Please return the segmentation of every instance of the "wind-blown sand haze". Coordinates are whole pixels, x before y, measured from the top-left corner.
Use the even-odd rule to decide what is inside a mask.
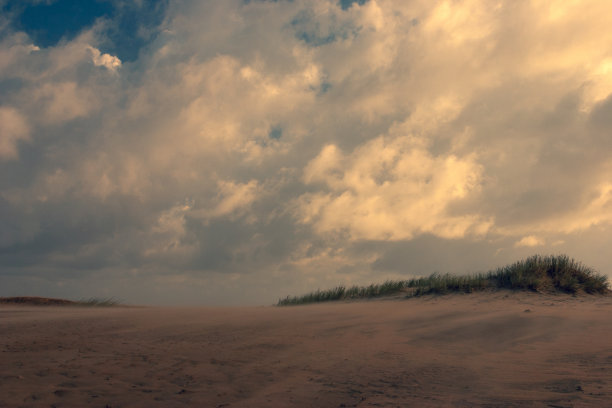
[[[200,308],[146,308],[124,307],[100,308],[2,306],[0,310],[1,353],[0,378],[0,407],[17,407],[257,407],[599,407],[612,406],[612,298],[608,296],[585,296],[547,295],[501,291],[485,293],[427,297],[404,300],[381,300],[288,307]]]

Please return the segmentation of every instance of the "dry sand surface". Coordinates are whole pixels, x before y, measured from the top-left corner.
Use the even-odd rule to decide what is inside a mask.
[[[93,308],[0,306],[0,407],[370,407],[612,407],[612,296],[576,297],[500,292],[467,295],[454,295],[403,300],[385,300],[289,307],[215,308]]]

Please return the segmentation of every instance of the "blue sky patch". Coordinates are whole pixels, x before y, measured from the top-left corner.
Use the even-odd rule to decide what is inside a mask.
[[[28,4],[18,0],[9,0],[3,11],[12,11],[17,13],[13,22],[14,28],[26,32],[32,39],[35,44],[41,47],[53,46],[63,39],[70,40],[75,37],[84,29],[89,28],[99,17],[110,17],[113,13],[115,7],[108,1],[59,0],[48,3]]]
[[[271,2],[276,3],[280,1],[278,0],[243,0],[244,5],[245,4],[248,4],[252,2]],[[288,0],[290,2],[294,0]]]
[[[353,4],[353,3],[357,3],[358,5],[362,5],[366,3],[368,1],[366,0],[340,0],[339,3],[342,9],[345,10],[349,9]]]
[[[348,38],[351,35],[357,35],[358,30],[352,27],[338,23],[334,16],[331,16],[329,21],[323,24],[320,22],[311,10],[302,10],[295,16],[291,22],[291,26],[295,31],[295,37],[300,40],[311,46],[316,47],[322,46],[340,40]]]
[[[109,51],[114,55],[116,55],[124,62],[132,61],[138,58],[139,51],[154,40],[161,31],[161,25],[164,20],[168,5],[168,0],[143,0],[141,7],[132,2],[122,5],[122,7],[117,9],[115,20],[115,24],[111,25],[106,34],[111,43]]]
[[[296,38],[305,42],[305,43],[315,47],[327,44],[336,41],[336,34],[328,30],[323,30],[311,10],[309,11],[303,10],[296,15],[291,22],[291,25],[294,29]]]
[[[109,21],[103,34],[106,40],[99,44],[101,51],[116,55],[124,62],[135,60],[138,56],[140,49],[155,39],[159,31],[159,26],[163,21],[168,4],[168,0],[144,0],[139,5],[135,2],[122,2],[110,0],[58,0],[33,4],[22,0],[10,0],[2,7],[2,12],[12,17],[11,25],[13,30],[26,32],[35,45],[42,47],[53,47],[63,40],[71,41],[83,31],[92,27],[98,19],[103,18]]]
[[[323,82],[322,82],[319,90],[319,94],[324,94],[328,92],[331,88],[332,86],[330,82],[325,81]]]
[[[283,131],[281,126],[277,125],[271,128],[269,132],[269,138],[276,140],[278,140],[282,137]]]

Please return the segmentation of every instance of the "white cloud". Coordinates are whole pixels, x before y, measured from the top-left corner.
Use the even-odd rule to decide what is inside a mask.
[[[221,217],[239,217],[245,215],[248,211],[252,203],[257,199],[261,189],[256,180],[252,180],[247,183],[239,183],[232,181],[219,181],[217,185],[217,194],[213,208],[204,208],[190,212],[192,216],[206,220]]]
[[[529,235],[524,237],[518,241],[513,245],[516,247],[531,247],[542,246],[546,243],[543,239],[533,235]]]
[[[297,202],[297,216],[303,223],[312,223],[318,233],[333,233],[348,232],[350,239],[387,240],[411,239],[418,234],[429,233],[446,238],[459,238],[469,235],[483,235],[489,228],[492,222],[475,213],[451,214],[447,208],[451,203],[479,193],[482,176],[482,169],[473,156],[459,157],[452,154],[434,156],[427,150],[425,141],[414,135],[381,136],[366,143],[347,156],[338,151],[337,146],[329,145],[305,168],[304,176],[306,183],[323,182],[329,191],[304,194]]]
[[[91,53],[92,61],[95,66],[102,66],[112,72],[115,72],[121,67],[122,63],[120,59],[107,53],[101,53],[101,51],[91,46],[87,46],[87,48]]]
[[[146,257],[156,257],[168,255],[177,256],[186,256],[191,254],[196,248],[193,242],[186,243],[184,240],[187,234],[185,223],[185,216],[193,206],[193,202],[186,202],[174,206],[160,213],[155,224],[151,230],[151,234],[145,237],[147,244],[143,254]]]

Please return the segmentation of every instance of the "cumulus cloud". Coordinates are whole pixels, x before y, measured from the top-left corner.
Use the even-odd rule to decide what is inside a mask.
[[[122,63],[120,59],[107,53],[102,53],[97,49],[91,46],[86,47],[91,53],[92,57],[92,61],[95,66],[101,66],[107,69],[112,72],[116,72],[118,68],[120,68]]]
[[[197,217],[207,220],[212,218],[223,217],[235,217],[243,215],[247,212],[252,203],[257,199],[258,192],[260,189],[256,180],[252,180],[247,183],[238,183],[231,181],[222,181],[218,182],[216,202],[213,208],[203,208],[193,212],[191,215]]]
[[[138,296],[124,282],[139,283],[156,296],[155,282],[170,285],[175,293],[167,299],[201,302],[193,287],[219,301],[225,295],[230,303],[246,298],[265,303],[287,292],[421,274],[458,265],[483,270],[531,253],[563,250],[601,269],[612,266],[596,249],[612,237],[611,205],[612,49],[601,44],[612,43],[609,2],[420,1],[375,0],[351,2],[326,1],[185,1],[158,10],[141,38],[148,42],[132,53],[112,48],[120,21],[98,22],[62,42],[44,48],[9,23],[0,26],[0,231],[1,277],[16,288],[41,279],[50,287],[61,280],[64,288],[91,288],[104,279],[125,297]],[[203,289],[215,284],[219,291]]]
[[[516,247],[534,247],[541,246],[545,244],[544,240],[538,237],[533,235],[529,235],[524,237],[518,241],[513,245]]]
[[[409,239],[418,234],[428,233],[447,238],[460,238],[468,234],[483,235],[492,223],[475,213],[451,214],[446,210],[449,204],[478,193],[482,177],[482,169],[476,162],[474,157],[458,157],[453,154],[434,156],[425,148],[427,144],[423,139],[410,135],[401,135],[402,130],[393,129],[392,133],[401,132],[396,136],[374,138],[346,157],[333,145],[326,146],[318,156],[305,168],[305,180],[309,183],[321,181],[329,191],[305,194],[298,201],[298,213],[303,223],[311,223],[319,233],[348,231],[350,239],[387,240]]]
[[[151,229],[151,237],[153,238],[149,244],[145,249],[143,255],[146,257],[158,257],[166,255],[170,253],[185,256],[196,249],[193,245],[185,244],[184,240],[187,234],[185,215],[194,205],[190,202],[186,202],[174,206],[167,210],[161,212]]]

